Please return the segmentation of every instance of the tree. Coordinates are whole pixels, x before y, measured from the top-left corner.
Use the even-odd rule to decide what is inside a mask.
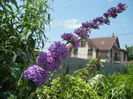
[[[48,11],[49,7],[47,3],[47,0],[1,0],[0,3],[0,98],[4,93],[5,92],[9,92],[7,91],[13,92],[15,91],[17,86],[17,82],[20,77],[20,75],[24,68],[25,68],[31,64],[35,56],[35,49],[38,49],[44,46],[44,43],[46,39],[46,37],[44,33],[45,27],[50,21],[50,14],[46,11]]]
[[[128,51],[128,60],[133,60],[133,46],[126,46],[128,45],[125,46],[127,53]]]

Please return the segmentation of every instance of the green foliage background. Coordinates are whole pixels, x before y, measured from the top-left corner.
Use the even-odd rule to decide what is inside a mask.
[[[0,96],[4,98],[3,99],[7,96],[11,96],[13,94],[17,94],[17,83],[24,69],[28,67],[28,66],[35,62],[31,60],[35,60],[36,52],[34,52],[42,47],[43,47],[46,39],[46,37],[44,33],[45,27],[50,21],[50,14],[48,13],[49,7],[47,4],[48,0],[1,0],[0,3]]]
[[[51,85],[43,86],[42,86],[36,90],[36,95],[38,99],[45,99],[43,98],[50,99],[133,99],[133,62],[130,64],[126,66],[126,72],[120,73],[114,73],[110,75],[106,75],[106,76],[102,74],[101,73],[100,71],[96,71],[94,64],[96,60],[95,58],[88,63],[87,67],[81,69],[77,71],[72,75],[66,75],[62,76],[58,75],[58,77],[55,77],[50,84]],[[92,68],[88,70],[88,66]]]
[[[128,56],[128,60],[133,60],[133,46],[125,46]]]
[[[77,71],[71,75],[66,74],[64,75],[54,75],[54,77],[49,76],[48,81],[42,86],[37,88],[32,82],[27,80],[23,81],[22,76],[23,78],[23,71],[29,66],[34,63],[35,58],[37,53],[36,50],[37,50],[44,46],[46,38],[44,31],[45,30],[45,26],[49,24],[50,20],[50,15],[48,12],[49,8],[47,0],[19,0],[21,1],[13,0],[1,0],[0,3],[0,99],[133,99],[133,62],[126,67],[126,71],[122,73],[115,73],[109,76],[102,75],[100,71],[96,71],[95,66],[96,59],[91,60],[87,65],[88,66]],[[132,57],[132,48],[127,47],[127,49],[130,53]],[[100,63],[99,64],[100,66],[104,66]]]

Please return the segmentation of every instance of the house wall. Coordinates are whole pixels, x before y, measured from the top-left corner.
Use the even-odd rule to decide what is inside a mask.
[[[100,51],[101,61],[104,62],[110,62],[111,57],[110,56],[111,52],[109,51]]]
[[[80,47],[78,49],[78,58],[82,58],[87,59],[88,57],[87,58],[88,51],[88,47],[86,46],[87,47],[82,47],[84,48]]]
[[[85,47],[81,47],[81,41],[79,43],[80,47],[78,49],[78,58],[89,59],[96,58],[96,48],[95,48],[90,45],[89,44],[87,40],[86,39],[82,40],[82,41],[86,41],[86,43]],[[88,49],[92,49],[92,55],[88,55]]]
[[[96,58],[96,49],[91,47],[86,39],[81,40],[86,42],[86,43],[85,47],[81,47],[81,42],[80,40],[79,45],[80,45],[78,49],[77,55],[74,55],[74,47],[71,52],[71,57],[75,57],[85,59],[89,59]],[[92,55],[89,55],[88,57],[88,49],[92,49]]]
[[[94,47],[93,50],[92,58],[96,58],[96,49]]]
[[[111,62],[111,50],[107,52],[107,61],[110,62]]]
[[[76,57],[77,59],[78,55],[79,54],[75,55],[74,52],[74,48],[72,48],[70,54],[71,52],[70,56],[72,57]],[[78,49],[77,52],[78,54]]]
[[[122,51],[120,51],[120,60],[122,64],[124,61],[124,52]]]
[[[125,51],[120,51],[120,59],[121,63],[123,63],[127,61],[127,53],[123,52]]]
[[[111,61],[120,61],[120,48],[118,44],[117,39],[114,43],[114,44],[111,50],[112,50],[112,56]],[[117,55],[116,56],[116,54],[117,54]]]

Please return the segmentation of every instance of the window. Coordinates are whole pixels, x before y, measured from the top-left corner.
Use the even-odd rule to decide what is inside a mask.
[[[91,56],[93,51],[91,50],[93,49],[88,49],[88,56]]]
[[[112,59],[112,51],[111,49],[110,56]]]
[[[76,55],[77,55],[78,51],[79,50],[75,48],[73,54]]]
[[[123,51],[124,55],[124,62],[126,59],[126,53],[124,52]]]
[[[71,57],[72,48],[70,48],[69,50],[69,54]]]
[[[105,44],[105,41],[101,41],[101,44]]]
[[[118,58],[118,54],[116,53],[115,53],[115,61],[119,60],[118,59],[117,56]]]
[[[85,47],[86,43],[86,41],[81,41],[81,47]]]

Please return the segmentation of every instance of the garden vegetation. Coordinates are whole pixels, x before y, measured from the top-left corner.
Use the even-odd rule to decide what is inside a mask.
[[[68,56],[69,52],[68,44],[70,44],[77,49],[78,45],[78,40],[82,38],[88,38],[90,33],[92,29],[99,29],[100,26],[105,24],[110,25],[110,18],[115,18],[127,8],[126,4],[119,3],[116,7],[113,7],[108,10],[101,16],[93,19],[93,20],[82,23],[82,26],[74,30],[75,35],[71,33],[65,33],[60,37],[67,42],[66,43],[60,42],[56,42],[52,43],[50,47],[48,48],[48,52],[40,52],[39,55],[36,51],[43,47],[45,43],[46,37],[44,33],[45,27],[49,24],[50,20],[50,15],[48,12],[49,8],[47,0],[19,0],[21,1],[13,0],[1,0],[0,5],[0,66],[0,98],[3,99],[132,99],[133,97],[132,92],[133,94],[133,63],[127,66],[126,72],[122,73],[116,73],[109,76],[105,76],[96,70],[97,66],[104,66],[98,60],[100,59],[94,59],[89,62],[86,67],[81,69],[82,70],[75,71],[75,73],[71,75],[67,74],[62,75],[54,74],[53,78],[52,74],[61,69],[61,61]]]

